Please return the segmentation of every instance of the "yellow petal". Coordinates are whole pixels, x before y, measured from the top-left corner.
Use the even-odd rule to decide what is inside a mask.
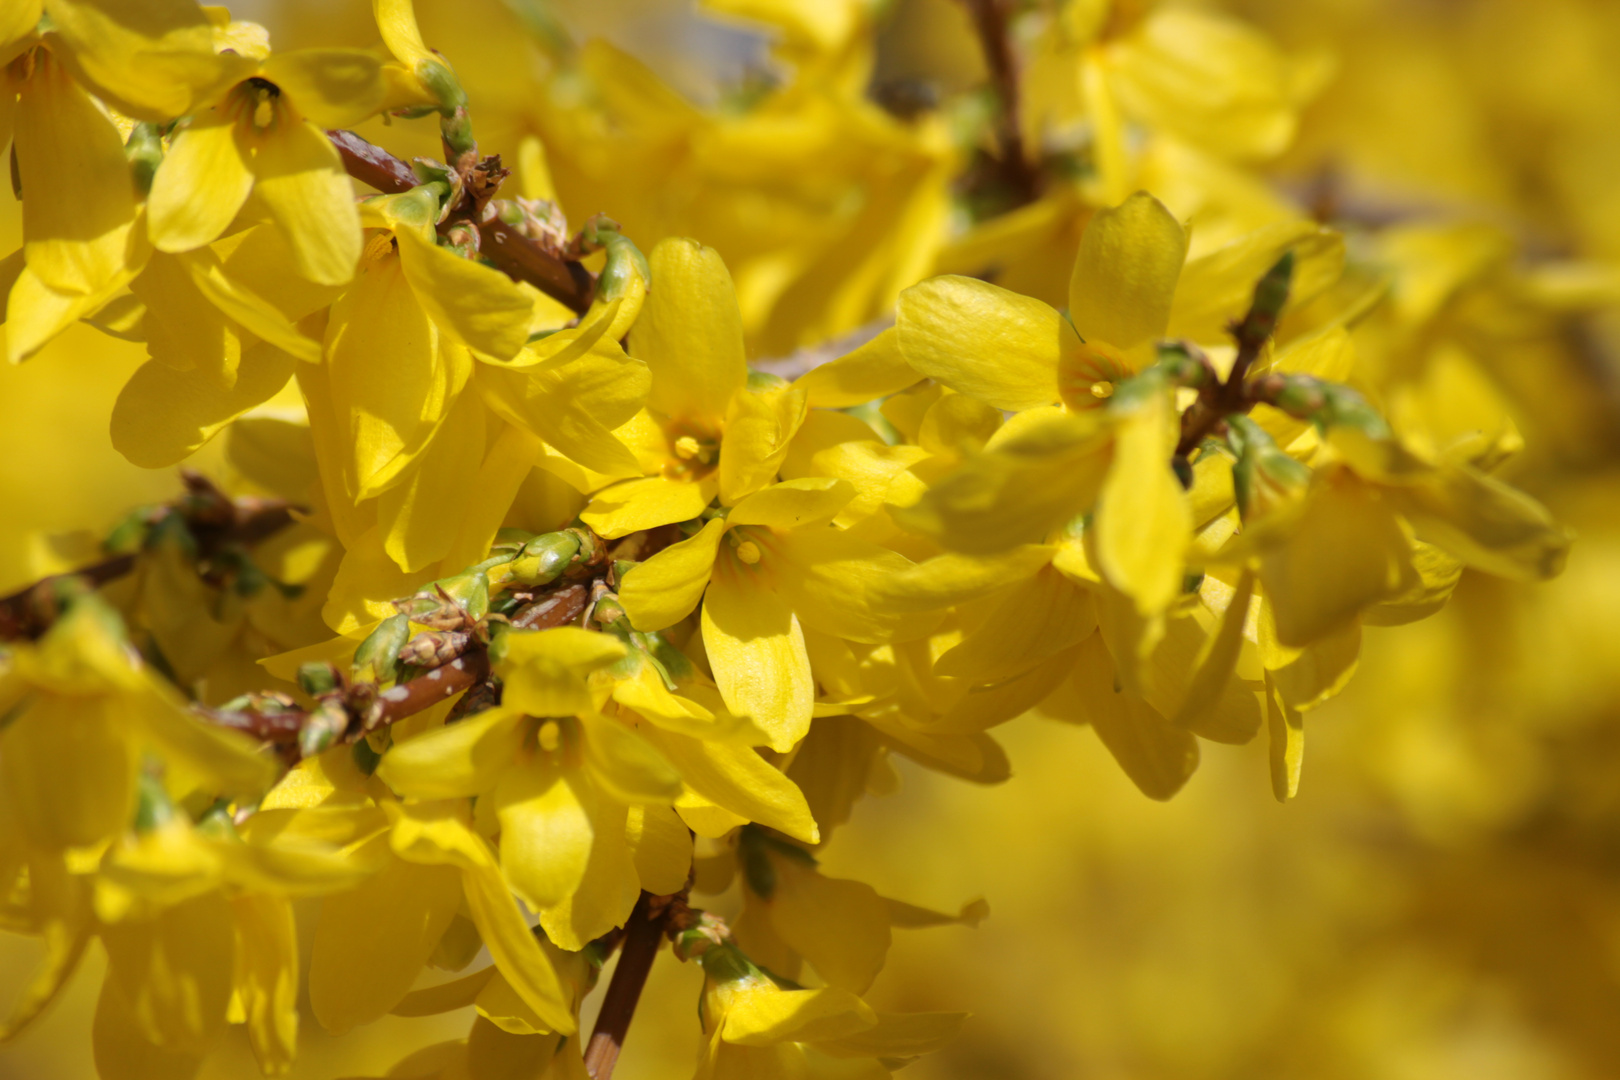
[[[249,1038],[262,1071],[272,1076],[290,1068],[297,1051],[299,974],[298,969],[298,945],[291,904],[279,897],[246,894],[231,901],[236,927],[236,950],[235,989],[244,1011]]]
[[[699,795],[747,821],[754,821],[810,844],[819,843],[819,833],[803,794],[789,778],[766,762],[756,751],[747,747],[692,738],[654,727],[642,728],[644,737],[659,747],[680,772],[685,782]]]
[[[1092,505],[1109,467],[1105,436],[1091,415],[1075,416],[1045,409],[1025,414],[1002,429],[1017,428],[1005,438],[993,440],[985,451],[969,458],[963,466],[939,480],[917,504],[891,511],[897,522],[955,550],[974,555],[989,555],[1029,543],[1038,543]]]
[[[834,987],[806,990],[783,990],[766,980],[761,979],[739,985],[729,993],[721,1035],[725,1041],[748,1046],[765,1046],[784,1041],[807,1042],[841,1037],[876,1026],[876,1014],[854,993]]]
[[[1156,394],[1123,419],[1115,438],[1114,459],[1100,493],[1096,509],[1097,553],[1100,568],[1113,585],[1133,598],[1141,615],[1150,616],[1164,610],[1181,591],[1185,570],[1185,554],[1192,540],[1192,515],[1188,499],[1168,462],[1179,431],[1178,416],[1167,394]]]
[[[130,462],[144,468],[160,468],[175,464],[195,452],[240,415],[270,399],[287,384],[296,361],[278,348],[261,343],[242,352],[234,385],[227,388],[200,373],[179,371],[162,362],[150,360],[137,369],[116,399],[111,418],[111,442]]]
[[[1094,632],[1098,621],[1090,593],[1048,566],[1009,591],[992,613],[961,642],[938,658],[933,669],[936,675],[967,679],[975,683],[992,682],[1009,677],[1031,667],[1050,656],[1080,643]]]
[[[257,63],[245,56],[215,53],[213,28],[200,7],[194,4],[109,2],[88,0],[48,0],[45,6],[51,18],[53,31],[71,47],[60,51],[74,62],[81,80],[94,86],[98,95],[128,116],[163,123],[196,111],[200,104],[213,99],[231,83],[250,74]]]
[[[1287,310],[1295,310],[1338,280],[1345,260],[1344,239],[1339,234],[1308,221],[1287,221],[1270,224],[1189,262],[1183,271],[1167,336],[1225,344],[1228,324],[1242,317],[1252,301],[1255,283],[1290,249],[1296,257]]]
[[[726,554],[717,562],[701,612],[703,641],[717,685],[731,711],[750,720],[770,736],[772,748],[786,753],[809,729],[815,688],[798,618],[785,602],[734,557]]]
[[[436,244],[413,228],[401,227],[394,231],[406,277],[435,322],[465,344],[500,361],[514,357],[523,346],[528,334],[533,302],[520,286],[501,272]]]
[[[4,776],[8,799],[30,844],[49,851],[95,844],[122,831],[129,823],[135,807],[135,751],[125,727],[125,717],[117,702],[108,696],[67,697],[43,692],[5,731],[0,744],[0,775]],[[59,767],[66,760],[74,763],[70,770]]]
[[[642,889],[657,895],[666,895],[677,892],[685,886],[692,863],[693,845],[691,834],[670,806],[651,803],[629,808],[626,824],[626,838]]]
[[[877,1022],[873,1027],[834,1039],[818,1041],[816,1050],[838,1057],[907,1059],[941,1050],[957,1037],[968,1014],[956,1013],[877,1013]]]
[[[573,952],[581,951],[591,942],[626,922],[640,895],[636,871],[626,839],[627,808],[616,799],[597,797],[589,808],[594,839],[583,875],[576,888],[557,904],[539,909],[540,924],[547,937],[560,948]]]
[[[703,484],[660,477],[647,477],[616,484],[596,494],[579,517],[601,536],[611,539],[641,530],[696,519],[707,507],[709,498]]]
[[[902,555],[838,529],[825,526],[810,526],[776,536],[770,545],[770,557],[784,567],[776,578],[777,589],[806,627],[848,640],[875,644],[925,634],[933,620],[902,615],[884,606],[879,600],[885,583],[911,569],[913,564]]]
[[[1200,762],[1197,741],[1191,733],[1171,724],[1137,696],[1116,688],[1112,662],[1099,634],[1081,646],[1072,684],[1080,699],[1082,719],[1088,720],[1105,746],[1137,787],[1152,799],[1167,800],[1180,790]]]
[[[22,85],[15,121],[15,155],[24,198],[22,207],[24,246],[29,269],[50,288],[70,294],[96,294],[123,269],[129,254],[129,230],[135,218],[136,203],[118,130],[69,76],[48,49],[35,52],[35,74]]]
[[[458,395],[443,424],[436,431],[405,480],[383,492],[377,502],[378,524],[384,538],[385,550],[401,569],[411,573],[435,564],[450,551],[463,525],[465,507],[477,494],[469,480],[477,475],[486,449],[485,407],[478,395],[465,391]]]
[[[742,323],[730,275],[718,253],[691,240],[670,237],[658,242],[648,257],[653,279],[648,297],[631,334],[630,352],[646,363],[654,374],[649,406],[671,420],[688,422],[712,434],[724,419],[733,393],[742,389],[747,379]]]
[[[128,920],[103,926],[101,935],[108,957],[108,980],[120,992],[138,1029],[150,1042],[180,1051],[202,1052],[224,1024],[232,983],[235,931],[229,903],[218,890],[168,907],[151,920]]]
[[[515,759],[524,737],[522,714],[506,707],[497,707],[455,723],[396,743],[384,754],[375,774],[399,794],[420,799],[443,799],[481,795],[493,790],[495,783]]]
[[[781,530],[787,530],[829,522],[855,495],[853,487],[846,481],[827,478],[808,478],[781,482],[747,496],[735,505],[725,519],[729,526],[759,525]]]
[[[275,84],[311,122],[323,128],[346,128],[355,126],[374,115],[382,104],[386,89],[380,60],[370,53],[359,49],[316,48],[272,53],[260,67],[260,76]]]
[[[696,608],[708,587],[721,539],[727,528],[725,521],[711,520],[695,535],[665,549],[632,569],[625,575],[620,591],[620,599],[634,626],[641,631],[659,630],[678,622]]]
[[[584,802],[594,803],[597,795],[582,785],[579,778],[547,762],[536,762],[506,770],[493,796],[494,804],[501,826],[500,858],[502,871],[513,891],[532,907],[541,908],[557,904],[572,894],[584,877],[594,838],[591,814]]]
[[[871,887],[862,882],[825,877],[811,868],[798,865],[787,859],[774,859],[778,872],[776,887],[767,905],[772,923],[784,943],[804,957],[829,984],[858,994],[866,992],[882,967],[891,941],[887,904]]]
[[[184,252],[212,242],[226,230],[245,202],[254,182],[234,118],[222,109],[198,118],[178,133],[154,176],[147,204],[148,228],[153,245],[161,252]]]
[[[353,278],[361,251],[362,235],[352,184],[344,171],[338,153],[321,130],[297,117],[288,107],[277,110],[274,125],[257,138],[252,165],[257,195],[288,239],[298,271],[316,284],[343,285]]]
[[[1532,497],[1464,463],[1452,463],[1442,466],[1436,476],[1425,482],[1389,490],[1391,502],[1412,521],[1420,539],[1439,545],[1472,566],[1511,579],[1528,581],[1547,580],[1562,572],[1573,535]]]
[[[407,994],[459,907],[462,897],[460,875],[454,868],[390,859],[381,872],[351,891],[325,898],[316,927],[309,976],[309,999],[316,1018],[331,1034],[340,1034],[385,1015]]]
[[[586,683],[591,673],[623,659],[626,648],[614,637],[573,627],[562,627],[538,631],[509,633],[505,639],[505,653],[495,667],[504,681],[503,704],[535,716],[566,716],[592,710],[592,697]]]
[[[634,729],[614,719],[588,716],[580,718],[585,730],[585,762],[596,785],[613,798],[627,804],[667,804],[681,793],[680,775],[655,747],[640,737]]]
[[[1070,319],[1086,343],[1103,343],[1127,352],[1163,338],[1188,245],[1187,232],[1164,205],[1147,192],[1137,192],[1119,206],[1097,212],[1086,227],[1069,286]]]
[[[1269,736],[1269,763],[1273,792],[1279,802],[1285,802],[1297,795],[1302,765],[1303,743],[1303,718],[1299,712],[1287,706],[1276,693],[1268,674],[1266,682],[1266,707]]]
[[[1050,545],[1024,544],[993,555],[980,556],[946,553],[910,567],[876,586],[877,602],[884,608],[903,613],[934,611],[978,599],[1028,578],[1052,561],[1056,549]]]
[[[1304,510],[1289,539],[1262,555],[1259,577],[1275,620],[1278,640],[1288,646],[1303,646],[1344,626],[1364,608],[1401,592],[1414,578],[1409,544],[1388,501],[1344,469],[1318,473]]]
[[[534,364],[515,367],[480,365],[478,385],[490,407],[510,422],[526,428],[578,464],[609,477],[637,476],[643,471],[635,457],[612,431],[632,418],[645,402],[650,378],[646,365],[627,357],[615,341],[604,337],[584,351],[569,350]]]
[[[896,330],[902,355],[916,371],[1001,410],[1024,410],[1058,401],[1057,370],[1062,357],[1079,349],[1080,340],[1072,326],[1050,305],[974,279],[946,275],[909,288],[900,295]]]
[[[720,447],[719,479],[721,500],[725,504],[732,505],[773,482],[805,417],[807,408],[803,392],[792,388],[761,391],[740,391],[732,395],[725,417],[725,428]]]
[[[425,445],[448,407],[453,389],[452,370],[440,348],[439,335],[401,272],[398,259],[388,258],[370,267],[334,306],[328,338],[326,373],[341,444],[348,450],[342,463],[345,486],[355,501],[377,494],[398,481],[404,468]]]
[[[212,251],[197,251],[178,257],[196,287],[207,300],[253,335],[303,361],[318,364],[322,352],[320,342],[302,334],[283,312],[228,275]]]
[[[918,371],[909,365],[900,351],[898,331],[890,327],[850,352],[813,369],[795,381],[794,386],[804,392],[811,408],[841,409],[886,397],[914,385],[920,377]]]

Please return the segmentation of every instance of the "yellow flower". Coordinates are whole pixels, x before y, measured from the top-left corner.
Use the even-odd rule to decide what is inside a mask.
[[[703,642],[714,677],[728,708],[768,733],[771,747],[786,752],[808,731],[815,691],[804,635],[806,627],[851,640],[880,642],[904,631],[904,620],[878,611],[871,601],[875,583],[912,565],[905,557],[829,525],[832,518],[855,494],[848,482],[826,479],[786,481],[753,493],[704,523],[695,535],[660,552],[627,573],[619,597],[638,631],[660,630],[680,621],[700,605]]]
[[[890,1070],[943,1046],[956,1036],[965,1015],[946,1013],[879,1014],[851,991],[829,986],[815,989],[783,989],[732,946],[721,946],[704,953],[701,959],[707,976],[701,1008],[706,1040],[696,1075],[697,1080],[727,1080],[746,1076],[754,1080],[791,1080],[802,1077],[828,1080],[862,1067],[861,1075],[888,1076]],[[864,1062],[860,1067],[845,1062]]]
[[[352,279],[361,251],[361,232],[351,184],[323,129],[349,127],[374,114],[383,101],[384,86],[377,58],[357,50],[308,50],[272,55],[241,76],[215,100],[208,112],[197,114],[177,135],[153,178],[148,204],[148,226],[153,245],[162,252],[185,252],[214,241],[229,227],[252,192],[286,236],[299,272],[319,284],[340,285]]]
[[[649,258],[653,287],[631,331],[629,351],[647,365],[652,377],[645,420],[634,428],[648,476],[614,485],[597,493],[580,517],[601,535],[610,537],[698,517],[717,496],[728,507],[773,481],[806,409],[804,393],[790,389],[749,390],[741,318],[729,275],[717,252],[688,240],[670,239],[657,244]]]

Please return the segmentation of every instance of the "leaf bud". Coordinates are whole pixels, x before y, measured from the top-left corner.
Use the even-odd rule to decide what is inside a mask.
[[[301,754],[305,757],[312,757],[332,746],[346,733],[350,718],[343,705],[335,699],[326,699],[308,715],[303,726],[299,732],[298,743]]]
[[[400,652],[409,638],[409,618],[404,614],[397,614],[384,620],[367,637],[356,650],[353,663],[353,669],[357,677],[363,678],[367,666],[371,668],[375,681],[379,683],[392,681],[397,678]]]
[[[296,677],[300,689],[309,696],[319,698],[340,691],[343,685],[340,674],[332,664],[322,661],[309,661],[299,667]]]
[[[1261,519],[1283,504],[1300,500],[1311,482],[1311,470],[1282,451],[1269,434],[1248,416],[1236,414],[1228,418],[1228,441],[1238,458],[1232,469],[1237,507],[1245,523]]]
[[[581,550],[581,538],[577,532],[570,530],[540,534],[528,541],[511,565],[511,579],[527,586],[541,586],[555,581],[579,555]]]

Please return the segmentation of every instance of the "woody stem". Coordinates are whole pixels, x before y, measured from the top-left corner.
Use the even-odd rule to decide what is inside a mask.
[[[1027,158],[1020,119],[1021,107],[1017,65],[1009,33],[1009,0],[963,0],[978,35],[998,105],[996,124],[998,176],[1015,198],[1015,206],[1033,202],[1040,195],[1041,179],[1039,171]]]
[[[653,908],[655,897],[643,891],[627,922],[619,960],[604,997],[600,1013],[584,1053],[584,1066],[593,1080],[610,1080],[665,929],[667,907]]]

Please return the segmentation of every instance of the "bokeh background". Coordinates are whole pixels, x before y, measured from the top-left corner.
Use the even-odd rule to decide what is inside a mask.
[[[1296,1080],[1597,1080],[1620,1072],[1620,323],[1602,303],[1620,245],[1620,6],[1606,0],[1234,0],[1197,6],[1243,17],[1308,66],[1317,85],[1284,147],[1243,163],[1279,200],[1319,205],[1366,232],[1413,219],[1491,231],[1511,243],[1497,270],[1468,279],[1408,351],[1456,345],[1478,362],[1527,444],[1507,471],[1578,531],[1567,573],[1549,586],[1517,586],[1468,574],[1444,612],[1418,625],[1366,631],[1359,671],[1346,694],[1310,715],[1302,792],[1286,806],[1271,798],[1264,747],[1204,746],[1204,765],[1176,800],[1159,805],[1138,794],[1089,731],[1025,719],[999,730],[1015,775],[1002,786],[974,786],[897,761],[899,791],[863,802],[821,856],[826,873],[863,879],[888,896],[950,910],[983,895],[993,914],[982,926],[900,932],[871,999],[879,1009],[964,1009],[974,1014],[959,1044],[908,1069],[913,1080],[978,1077],[1041,1080]],[[725,146],[682,144],[670,131],[744,110],[768,61],[768,39],[743,24],[700,16],[674,0],[417,0],[429,36],[467,76],[486,148],[541,135],[566,209],[578,219],[603,209],[645,247],[672,230],[721,246],[739,279],[757,356],[776,356],[870,320],[889,291],[950,263],[951,250],[863,255],[864,294],[842,287],[864,220],[802,178],[748,172],[767,139],[743,132],[728,170]],[[105,418],[142,349],[79,327],[22,367],[0,370],[0,592],[57,567],[129,506],[171,494],[175,477],[131,467],[110,447]],[[972,93],[986,75],[967,21],[955,0],[895,0],[875,22],[875,70],[853,98],[913,96],[915,108]],[[916,217],[905,228],[962,229],[939,174],[966,167],[924,117],[903,141],[851,120],[871,146],[824,147],[832,170]],[[697,971],[660,959],[617,1075],[627,1080],[686,1077],[695,1059]],[[605,39],[639,63],[616,76],[643,113],[657,103],[668,121],[603,137],[570,109],[579,89],[545,69],[548,41]],[[92,1077],[88,1031],[101,966],[94,956],[46,1018],[0,1055],[0,1078]],[[412,1047],[465,1033],[468,1016],[385,1021],[337,1041],[310,1019],[295,1078],[379,1074]],[[259,0],[234,12],[267,24],[275,46],[373,43],[369,5],[351,0]],[[1578,299],[1528,317],[1497,279],[1541,265],[1541,287]],[[34,943],[0,935],[0,1003],[16,993],[36,954]],[[1057,225],[1038,235],[1039,262],[1066,269],[1076,233]],[[244,1041],[209,1063],[209,1078],[257,1075]],[[829,235],[819,250],[793,244],[786,206]],[[569,137],[637,152],[630,162],[557,150]],[[416,154],[433,150],[420,128],[367,133]],[[2,194],[5,250],[18,242],[17,207]],[[212,445],[192,465],[229,472]]]

